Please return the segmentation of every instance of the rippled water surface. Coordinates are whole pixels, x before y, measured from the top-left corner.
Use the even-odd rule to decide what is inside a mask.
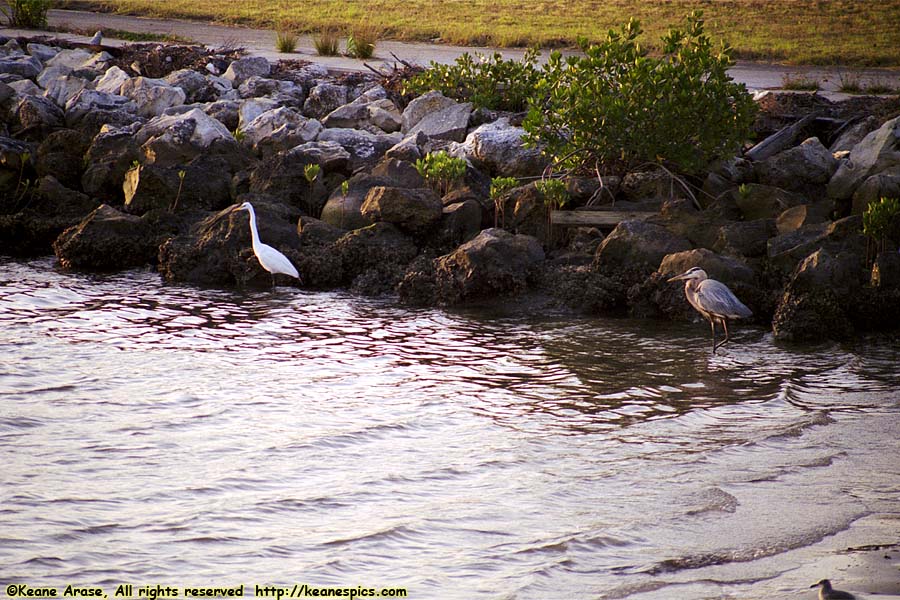
[[[531,314],[513,305],[497,312],[411,310],[390,300],[291,289],[235,291],[165,285],[152,271],[98,276],[58,272],[49,258],[27,263],[0,260],[0,579],[41,585],[170,583],[180,585],[294,583],[406,587],[411,598],[762,598],[769,582],[802,559],[789,558],[872,513],[900,513],[900,348],[887,339],[801,349],[778,347],[762,329],[736,327],[735,343],[712,358],[705,325]]]

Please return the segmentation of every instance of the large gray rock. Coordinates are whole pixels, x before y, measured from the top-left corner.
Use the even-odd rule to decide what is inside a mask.
[[[363,129],[377,133],[385,132],[390,133],[400,130],[400,113],[392,101],[385,99],[366,101],[365,96],[361,96],[352,102],[339,107],[327,115],[323,120],[323,126],[331,128],[342,128]]]
[[[672,233],[664,227],[643,221],[623,221],[603,240],[594,257],[593,268],[601,274],[611,277],[616,277],[628,282],[634,282],[642,280],[657,270],[663,258],[667,255],[692,249],[691,244],[685,239]]]
[[[32,81],[28,79],[20,79],[22,80],[13,81],[8,84],[15,94],[21,98],[28,96],[37,96],[43,94],[43,89]]]
[[[339,144],[335,142],[325,141],[316,141],[297,145],[288,152],[295,156],[301,164],[318,164],[325,172],[336,171],[342,171],[346,169],[351,157],[349,153]]]
[[[760,257],[765,255],[767,251],[767,243],[769,238],[775,236],[777,232],[775,221],[771,219],[759,219],[751,221],[742,221],[729,223],[719,228],[718,238],[714,247],[716,251],[727,255],[745,257]]]
[[[401,120],[401,131],[406,134],[425,117],[428,115],[457,105],[456,101],[446,97],[441,93],[437,91],[432,91],[416,98],[411,101],[403,112]]]
[[[263,113],[240,129],[243,135],[242,143],[248,146],[261,155],[266,157],[302,144],[314,141],[322,129],[322,124],[317,120],[307,118],[294,109],[286,107],[281,107]]]
[[[798,265],[778,304],[772,324],[775,338],[781,341],[819,341],[827,339],[843,339],[852,333],[853,327],[850,319],[853,303],[864,282],[864,273],[859,256],[851,253],[833,254],[825,249],[820,249],[811,254]]]
[[[344,279],[358,292],[372,294],[390,292],[400,280],[408,263],[413,260],[418,253],[418,248],[413,240],[390,223],[380,222],[345,233],[333,246],[334,251],[340,255]]]
[[[433,229],[441,218],[443,209],[440,197],[430,188],[408,188],[379,186],[371,189],[368,193],[365,201],[361,207],[361,214],[375,222],[386,222],[394,224],[403,231],[415,236],[423,235]]]
[[[513,234],[501,229],[485,229],[474,238],[460,246],[451,253],[435,260],[436,285],[439,299],[447,303],[455,303],[521,292],[526,289],[530,270],[546,257],[537,239],[522,234]]]
[[[268,98],[256,98],[245,100],[240,103],[238,111],[238,129],[242,128],[247,125],[259,116],[265,112],[279,108],[279,104],[275,100]]]
[[[80,122],[88,114],[99,111],[122,112],[136,114],[137,106],[135,102],[127,97],[110,93],[86,89],[73,96],[65,105],[66,121],[71,126]]]
[[[58,106],[49,99],[39,96],[26,96],[18,103],[15,114],[19,126],[22,131],[27,131],[38,135],[47,133],[62,126],[64,122],[64,113]]]
[[[386,178],[374,176],[368,173],[361,172],[347,180],[347,189],[346,193],[339,187],[332,192],[321,212],[321,220],[343,230],[350,230],[365,227],[374,223],[370,218],[362,214],[361,208],[367,197],[370,190],[378,186],[394,186],[396,182]]]
[[[137,77],[125,81],[120,88],[120,94],[133,99],[137,106],[137,114],[146,117],[155,117],[163,114],[166,109],[184,104],[187,97],[185,93],[181,88],[170,85],[165,80],[142,77]]]
[[[405,131],[405,135],[414,135],[421,132],[433,139],[461,142],[465,139],[472,108],[472,103],[455,103],[438,111],[428,113],[409,129]]]
[[[343,128],[332,128],[323,130],[318,137],[318,141],[331,141],[340,145],[351,155],[350,169],[354,171],[361,167],[370,167],[377,163],[384,156],[385,152],[400,141],[402,137],[398,133],[378,135],[363,131]]]
[[[200,157],[187,165],[162,167],[151,164],[132,167],[125,175],[123,190],[125,201],[125,210],[130,213],[140,215],[155,209],[165,209],[173,211],[198,210],[219,210],[231,204],[230,188],[231,176],[228,166],[223,159],[212,157]]]
[[[72,74],[73,69],[63,66],[56,66],[52,67],[47,67],[42,70],[40,74],[35,78],[35,82],[42,88],[46,89],[50,82],[60,77],[64,77]]]
[[[135,141],[141,146],[146,162],[164,165],[181,164],[188,162],[217,143],[228,145],[236,145],[234,138],[222,123],[197,108],[180,115],[170,115],[157,117],[146,123],[135,136]]]
[[[852,216],[832,222],[811,223],[791,232],[771,238],[767,244],[767,254],[770,271],[774,274],[790,274],[801,261],[820,248],[825,248],[833,254],[852,252],[860,255],[860,262],[864,261],[865,249],[865,241],[862,235],[862,219],[858,216]]]
[[[807,201],[803,196],[789,192],[777,187],[751,183],[742,185],[734,194],[734,199],[745,220],[750,220],[774,218],[789,208],[803,204]]]
[[[96,81],[94,90],[101,92],[117,95],[121,95],[121,89],[124,83],[132,78],[126,72],[117,66],[113,66],[106,71],[103,76]]]
[[[869,134],[858,144],[854,147],[850,154],[849,159],[842,163],[829,182],[827,189],[829,197],[839,200],[848,200],[860,185],[872,175],[900,166],[900,117],[896,117]]]
[[[126,172],[140,156],[139,147],[135,140],[135,135],[141,125],[136,123],[129,126],[118,128],[112,127],[98,133],[93,139],[84,159],[86,167],[81,179],[81,186],[85,193],[111,203],[122,204],[122,183]]]
[[[900,198],[900,164],[896,166],[869,177],[862,182],[853,194],[851,214],[862,214],[872,202],[876,202],[884,197],[891,198]]]
[[[807,139],[798,146],[779,153],[755,165],[756,172],[760,183],[792,191],[804,192],[811,186],[825,186],[837,169],[837,162],[831,152],[815,137]]]
[[[35,157],[35,170],[39,177],[52,176],[61,184],[72,189],[79,189],[81,185],[81,177],[85,167],[84,157],[91,143],[91,138],[86,133],[70,129],[62,129],[52,133],[43,140],[37,150]]]
[[[67,105],[68,101],[88,86],[88,81],[82,78],[73,76],[63,76],[50,81],[45,89],[44,96],[52,101],[58,106],[63,108]]]
[[[311,163],[304,154],[286,151],[275,154],[257,165],[250,174],[249,189],[251,193],[266,195],[311,216],[319,215],[326,200],[327,192],[322,186],[320,176],[311,184],[306,177],[303,169]]]
[[[158,243],[148,225],[138,217],[125,214],[105,204],[97,208],[79,224],[64,231],[53,245],[54,251],[62,266],[66,268],[80,268],[96,270],[112,270],[145,265],[155,262]]]
[[[511,126],[507,118],[503,118],[497,121],[480,126],[467,136],[462,150],[473,164],[486,169],[497,176],[510,177],[539,176],[548,164],[548,159],[542,155],[540,148],[526,148],[523,141],[524,128]]]
[[[312,118],[321,119],[339,107],[347,103],[347,86],[324,82],[317,85],[311,89],[307,98],[304,103],[303,110],[304,114]]]
[[[56,54],[53,58],[48,60],[45,65],[47,67],[61,66],[74,70],[79,68],[86,63],[92,60],[95,54],[83,49],[71,49],[63,50]]]
[[[260,57],[245,57],[237,60],[231,63],[224,75],[225,78],[233,82],[234,86],[237,87],[253,76],[262,77],[268,77],[271,71],[271,66],[267,59]]]
[[[33,56],[26,56],[11,56],[0,58],[0,73],[11,74],[27,79],[35,79],[44,67],[39,59]]]
[[[877,117],[871,115],[863,118],[850,125],[843,130],[833,142],[829,149],[833,153],[846,151],[850,151],[870,133],[878,128],[881,124]]]
[[[205,76],[199,72],[192,69],[180,69],[169,74],[164,78],[165,82],[172,86],[179,88],[186,94],[186,102],[200,102],[212,100],[214,95],[211,90],[211,85]]]
[[[27,53],[39,59],[43,64],[56,56],[61,51],[60,48],[38,43],[29,43],[25,45]]]

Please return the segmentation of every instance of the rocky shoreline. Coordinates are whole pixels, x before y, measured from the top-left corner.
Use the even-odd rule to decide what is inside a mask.
[[[888,331],[900,327],[900,221],[895,219],[878,253],[862,232],[862,211],[879,197],[900,197],[900,98],[858,98],[835,104],[815,94],[762,94],[755,133],[765,141],[742,155],[716,164],[704,177],[676,180],[665,169],[629,174],[623,178],[568,178],[570,207],[588,214],[597,210],[638,212],[611,229],[549,225],[546,200],[536,183],[546,164],[539,151],[522,146],[521,115],[479,110],[432,92],[414,99],[402,96],[388,78],[358,74],[335,76],[316,64],[280,62],[178,46],[136,46],[111,52],[94,48],[64,48],[27,40],[0,39],[0,255],[27,256],[55,253],[64,268],[112,271],[153,264],[167,280],[210,285],[269,286],[272,281],[253,256],[246,214],[230,212],[232,205],[249,200],[257,210],[261,239],[287,255],[301,273],[302,283],[279,279],[279,284],[317,289],[348,288],[360,294],[397,294],[403,302],[428,306],[515,299],[534,293],[555,304],[591,314],[629,314],[642,317],[695,318],[678,285],[666,279],[695,265],[726,284],[753,310],[755,323],[772,327],[776,339],[790,341],[841,339],[865,331]],[[438,150],[467,160],[466,174],[443,195],[427,184],[413,163]],[[498,198],[490,197],[491,177],[516,177],[521,184]]]

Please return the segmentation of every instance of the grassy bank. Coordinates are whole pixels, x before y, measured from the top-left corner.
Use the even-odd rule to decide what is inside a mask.
[[[648,44],[659,40],[660,35],[694,9],[703,9],[710,33],[729,42],[735,49],[735,58],[811,64],[845,64],[861,66],[900,66],[900,0],[544,0],[228,0],[61,0],[61,7],[98,9],[151,16],[214,20],[221,23],[242,24],[272,28],[290,26],[307,33],[327,27],[347,28],[364,23],[381,29],[385,38],[471,45],[519,46],[571,44],[578,36],[599,40],[610,27],[616,27],[633,16],[641,20]]]

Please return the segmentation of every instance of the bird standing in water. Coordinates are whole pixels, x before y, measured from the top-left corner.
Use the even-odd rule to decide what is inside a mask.
[[[818,596],[819,600],[856,600],[856,597],[848,592],[832,589],[831,582],[827,579],[823,579],[809,587],[812,588],[820,587]]]
[[[253,251],[259,262],[264,269],[272,274],[272,278],[273,288],[275,285],[275,274],[284,274],[295,278],[300,279],[298,271],[287,257],[279,251],[272,247],[261,242],[257,227],[256,215],[252,205],[247,201],[232,210],[239,211],[243,210],[249,212]]]
[[[706,272],[698,267],[694,267],[682,274],[671,278],[667,281],[685,281],[685,295],[691,306],[710,322],[712,331],[713,353],[720,347],[729,341],[727,318],[737,318],[748,317],[752,315],[752,311],[739,300],[726,285],[718,281],[708,278]],[[724,340],[717,344],[716,339],[716,324],[721,324],[725,334]]]

